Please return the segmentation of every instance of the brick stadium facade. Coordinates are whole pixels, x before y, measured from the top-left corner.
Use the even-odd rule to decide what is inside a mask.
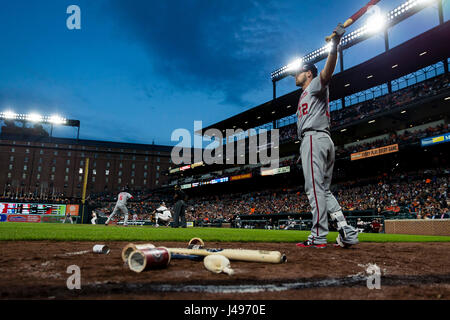
[[[32,136],[7,135],[1,134],[0,139],[0,194],[5,195],[9,191],[13,193],[56,194],[66,197],[81,197],[86,159],[89,158],[89,170],[87,188],[87,194],[106,191],[116,191],[127,185],[134,190],[142,190],[155,189],[166,183],[167,177],[163,174],[170,166],[170,154],[172,147],[168,146],[109,142],[104,141],[86,140]]]

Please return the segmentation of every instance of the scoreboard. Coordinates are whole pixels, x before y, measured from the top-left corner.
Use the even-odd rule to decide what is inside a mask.
[[[47,215],[60,215],[64,216],[66,213],[66,206],[68,205],[62,204],[50,204],[28,203],[0,203],[0,214],[24,214]]]

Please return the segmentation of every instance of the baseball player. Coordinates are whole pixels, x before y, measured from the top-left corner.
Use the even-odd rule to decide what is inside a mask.
[[[159,208],[156,209],[155,218],[155,226],[157,227],[159,226],[158,221],[158,220],[162,220],[166,225],[168,225],[170,220],[172,217],[170,210],[166,207],[164,202],[162,202]]]
[[[334,143],[330,137],[329,83],[335,70],[337,59],[337,50],[340,40],[345,32],[344,26],[339,23],[334,32],[336,33],[324,68],[319,74],[314,64],[305,63],[297,70],[292,73],[295,78],[296,86],[302,87],[302,91],[297,110],[297,130],[298,136],[301,141],[300,154],[305,182],[305,189],[312,211],[312,224],[311,233],[305,242],[296,244],[300,247],[326,248],[328,231],[328,213],[331,219],[336,222],[339,234],[336,240],[336,246],[347,247],[358,243],[358,233],[356,229],[348,225],[339,204],[330,191],[335,155]]]
[[[97,216],[95,211],[93,209],[92,213],[92,217],[91,222],[92,224],[96,224],[97,220]]]
[[[127,192],[124,191],[119,193],[117,201],[114,209],[112,214],[110,215],[105,223],[105,226],[107,226],[112,218],[117,214],[119,213],[119,211],[123,213],[125,217],[124,218],[124,224],[122,225],[127,226],[128,224],[128,210],[126,206],[127,202],[129,199],[133,199],[133,196]]]

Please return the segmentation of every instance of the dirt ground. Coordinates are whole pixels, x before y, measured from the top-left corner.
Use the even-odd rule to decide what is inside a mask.
[[[330,244],[327,249],[297,248],[294,243],[206,243],[208,248],[239,248],[269,250],[276,250],[286,254],[288,262],[281,264],[230,261],[235,274],[231,276],[224,274],[214,274],[204,269],[203,262],[173,259],[167,268],[136,273],[130,270],[121,259],[122,248],[129,242],[106,242],[111,249],[108,255],[92,253],[93,242],[61,242],[41,241],[1,242],[0,269],[0,299],[101,299],[200,300],[275,300],[326,299],[421,299],[450,300],[450,243],[362,243],[350,249],[335,248]],[[81,290],[69,290],[66,283],[71,274],[67,273],[67,268],[72,265],[79,266],[81,273]],[[368,266],[377,265],[381,269],[380,289],[368,289]],[[178,242],[154,242],[156,246],[175,247],[187,246]]]

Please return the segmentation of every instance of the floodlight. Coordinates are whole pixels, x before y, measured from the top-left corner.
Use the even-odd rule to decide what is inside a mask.
[[[53,124],[64,124],[66,121],[67,120],[57,115],[54,115],[49,118],[49,122]]]
[[[13,112],[9,110],[3,113],[3,117],[6,119],[14,119],[16,116],[17,115]]]
[[[34,113],[30,114],[28,114],[26,118],[27,118],[27,120],[34,122],[38,122],[42,121],[42,116],[38,114]]]

